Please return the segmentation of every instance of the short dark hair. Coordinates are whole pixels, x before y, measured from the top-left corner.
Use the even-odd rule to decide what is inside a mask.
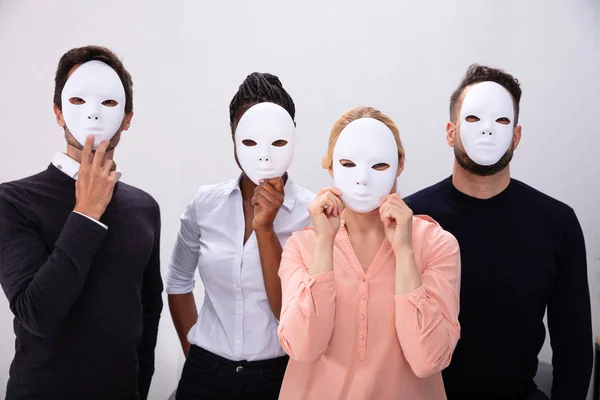
[[[84,47],[74,48],[65,53],[60,59],[57,67],[55,79],[54,104],[62,111],[61,97],[62,91],[67,81],[69,75],[69,71],[76,65],[82,64],[94,60],[103,62],[112,68],[118,75],[124,87],[126,96],[125,113],[128,114],[133,110],[133,83],[130,75],[114,52],[104,47],[98,46],[86,46]]]
[[[449,108],[452,121],[456,119],[457,112],[456,108],[459,100],[465,88],[470,85],[477,83],[488,81],[495,82],[502,86],[512,95],[515,112],[515,118],[514,125],[517,125],[519,114],[519,105],[522,92],[518,79],[507,73],[502,70],[476,64],[472,64],[468,69],[463,79],[455,91],[451,95]]]
[[[293,120],[295,117],[295,105],[291,97],[284,88],[278,77],[269,73],[262,73],[254,72],[246,77],[231,101],[229,106],[230,120],[232,124],[240,115],[244,111],[249,107],[260,102],[271,102],[279,105],[288,111]]]

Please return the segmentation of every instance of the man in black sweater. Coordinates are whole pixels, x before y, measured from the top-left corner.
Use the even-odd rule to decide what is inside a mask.
[[[443,373],[448,400],[547,399],[534,383],[538,362],[537,356],[545,340],[544,315],[546,310],[553,354],[553,375],[552,400],[584,400],[588,391],[593,359],[590,301],[587,278],[585,245],[582,231],[574,211],[568,206],[510,177],[509,164],[521,137],[521,127],[517,124],[521,91],[518,81],[503,71],[473,64],[450,100],[450,121],[447,125],[447,140],[456,155],[452,176],[407,198],[406,202],[416,214],[427,214],[435,219],[458,239],[461,248],[462,270],[460,323],[461,336],[449,367]]]
[[[46,170],[34,176],[0,185],[0,282],[15,316],[16,352],[10,370],[6,399],[83,400],[118,400],[146,399],[154,369],[154,353],[162,304],[162,285],[159,257],[160,233],[160,214],[158,205],[149,194],[119,181],[120,172],[112,158],[122,131],[128,129],[133,114],[131,77],[115,54],[103,47],[88,46],[70,50],[60,59],[55,80],[54,108],[59,125],[64,128],[68,153],[57,153]]]

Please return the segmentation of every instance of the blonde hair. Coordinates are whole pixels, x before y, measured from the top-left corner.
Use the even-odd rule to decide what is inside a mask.
[[[405,154],[403,146],[400,137],[399,131],[397,127],[390,117],[380,111],[370,107],[357,107],[345,113],[342,117],[337,120],[332,129],[330,134],[327,152],[322,161],[322,167],[325,169],[331,169],[333,162],[333,151],[339,137],[344,128],[350,123],[361,118],[373,118],[383,123],[389,128],[393,135],[397,145],[399,161],[401,161]]]

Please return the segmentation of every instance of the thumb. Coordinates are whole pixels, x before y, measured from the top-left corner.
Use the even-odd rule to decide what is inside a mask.
[[[271,183],[277,191],[282,192],[283,192],[283,179],[281,178],[277,178],[275,179],[271,179],[269,183]]]

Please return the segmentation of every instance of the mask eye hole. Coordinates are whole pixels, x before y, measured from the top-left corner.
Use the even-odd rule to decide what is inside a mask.
[[[283,147],[288,144],[288,141],[281,139],[280,139],[273,142],[272,145],[276,147]]]
[[[385,163],[376,163],[378,164],[374,164],[372,167],[374,170],[381,171],[387,170],[390,166],[389,164]]]
[[[85,100],[82,99],[78,97],[73,97],[69,99],[70,104],[79,105],[85,104]]]
[[[507,125],[511,123],[510,119],[506,117],[503,117],[496,119],[496,122],[504,125]]]
[[[474,115],[468,115],[465,119],[466,122],[474,123],[475,122],[479,122],[480,120],[480,118]]]
[[[345,159],[338,160],[342,166],[346,168],[352,168],[356,166],[356,164],[349,160]]]
[[[109,107],[114,107],[118,105],[118,102],[115,100],[109,99],[102,102],[102,105]]]
[[[248,139],[244,139],[246,140],[242,140],[242,144],[243,144],[248,147],[252,147],[257,145],[257,144],[254,140]]]

